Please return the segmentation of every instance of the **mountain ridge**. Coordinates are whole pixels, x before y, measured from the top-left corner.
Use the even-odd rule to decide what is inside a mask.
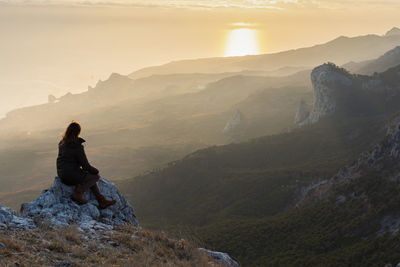
[[[253,55],[238,57],[219,58],[189,59],[178,61],[174,61],[158,66],[145,68],[134,72],[127,76],[134,78],[149,76],[154,73],[183,73],[190,69],[191,72],[216,72],[237,71],[257,69],[258,70],[267,70],[276,69],[289,66],[313,66],[321,64],[328,61],[332,61],[340,65],[350,61],[360,61],[374,58],[379,56],[388,50],[400,44],[400,36],[396,35],[383,36],[372,34],[367,35],[352,37],[339,37],[326,43],[303,48],[294,49],[275,53],[258,55]],[[335,46],[339,47],[335,50],[332,50]],[[316,53],[321,56],[315,57]]]

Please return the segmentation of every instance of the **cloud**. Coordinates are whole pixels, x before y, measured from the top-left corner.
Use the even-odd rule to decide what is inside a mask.
[[[122,6],[145,7],[185,8],[201,8],[205,9],[220,8],[235,8],[258,9],[285,9],[308,8],[339,9],[357,8],[361,6],[366,7],[400,7],[400,1],[396,0],[382,0],[378,1],[370,0],[355,0],[351,1],[347,0],[0,0],[0,5],[43,6]]]
[[[59,5],[66,6],[124,6],[147,7],[154,7],[152,6],[161,7],[184,8],[222,8],[226,7],[237,8],[254,8],[273,9],[280,8],[280,5],[290,3],[297,3],[297,0],[144,0],[72,0],[0,0],[0,4],[6,5],[39,6],[55,6]]]

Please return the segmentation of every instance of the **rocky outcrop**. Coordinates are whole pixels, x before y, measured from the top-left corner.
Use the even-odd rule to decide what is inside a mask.
[[[247,122],[244,116],[240,111],[241,110],[236,110],[230,119],[227,123],[223,130],[223,132],[229,143],[230,142],[235,142],[239,141],[241,137],[242,137],[247,126]]]
[[[400,64],[381,73],[376,73],[372,76],[356,75],[352,75],[344,69],[337,66],[331,63],[327,63],[315,68],[311,74],[311,78],[314,89],[314,105],[308,117],[302,121],[295,124],[299,127],[312,124],[317,122],[322,118],[337,114],[341,114],[347,117],[352,116],[361,116],[381,113],[390,113],[396,109],[400,94]],[[396,49],[396,53],[400,53],[400,49]]]
[[[36,226],[31,218],[24,218],[17,216],[16,212],[8,207],[0,206],[0,227],[7,228],[16,229],[22,229],[27,230],[36,228]]]
[[[301,123],[302,122],[306,119],[308,118],[310,112],[310,108],[309,107],[303,99],[299,102],[299,103],[296,114],[295,119],[295,123],[296,125]]]
[[[66,226],[72,224],[78,225],[82,230],[90,232],[98,230],[110,230],[117,225],[133,224],[134,226],[139,227],[132,207],[120,193],[114,184],[103,178],[99,180],[98,184],[101,191],[108,199],[116,199],[116,204],[103,210],[98,209],[98,204],[96,199],[92,192],[88,191],[84,193],[84,198],[88,200],[88,203],[84,205],[78,205],[70,199],[75,187],[64,185],[58,177],[56,177],[53,186],[49,189],[44,191],[39,198],[29,203],[25,203],[21,205],[20,216],[25,218],[29,218],[33,220],[37,223],[47,222],[54,226]]]
[[[316,122],[321,118],[334,114],[337,108],[338,100],[340,93],[338,89],[342,88],[346,89],[351,87],[353,85],[353,81],[350,75],[341,69],[337,67],[331,63],[327,63],[313,69],[311,74],[311,78],[312,84],[314,88],[314,105],[312,110],[307,118],[296,124],[300,126],[312,124]]]
[[[202,248],[200,248],[200,250],[208,254],[215,262],[229,266],[235,267],[239,267],[239,264],[235,261],[226,253],[221,252],[217,252],[209,250]]]

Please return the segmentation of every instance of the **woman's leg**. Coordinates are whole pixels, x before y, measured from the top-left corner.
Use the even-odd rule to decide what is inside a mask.
[[[97,182],[99,179],[100,178],[96,175],[90,174],[89,173],[85,175],[82,180],[80,180],[78,185],[76,186],[74,194],[72,195],[72,199],[78,203],[79,204],[86,204],[87,202],[88,201],[83,198],[84,191],[85,192],[90,188],[94,187],[95,185],[97,188]]]
[[[81,184],[82,188],[86,191],[90,188],[94,195],[95,195],[101,209],[107,208],[109,206],[113,205],[117,201],[113,200],[107,200],[101,193],[97,184],[99,178],[97,175],[91,174],[87,174]]]
[[[86,174],[84,178],[80,184],[82,190],[85,192],[90,188],[96,196],[101,193],[100,192],[98,188],[97,183],[99,179],[100,178],[96,175],[88,173],[89,174]]]

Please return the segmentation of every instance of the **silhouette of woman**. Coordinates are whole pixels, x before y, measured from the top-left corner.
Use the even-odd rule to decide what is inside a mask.
[[[85,204],[88,202],[83,197],[84,192],[90,188],[98,200],[100,210],[115,204],[116,200],[107,200],[101,193],[97,184],[97,182],[100,178],[99,171],[94,167],[90,165],[87,158],[82,144],[85,140],[79,137],[82,128],[78,122],[73,121],[67,128],[62,139],[58,145],[59,150],[57,160],[57,173],[63,183],[70,186],[76,185],[74,193],[71,197],[73,200],[79,204]]]

